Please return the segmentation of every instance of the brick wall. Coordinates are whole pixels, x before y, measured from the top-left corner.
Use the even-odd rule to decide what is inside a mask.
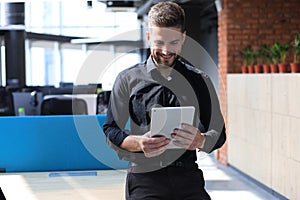
[[[225,122],[227,123],[227,102],[226,89],[227,91],[226,77],[227,73],[240,73],[241,71],[242,60],[239,53],[245,46],[250,45],[255,48],[259,47],[262,44],[272,45],[275,42],[284,42],[284,43],[292,41],[294,37],[300,30],[300,0],[223,0],[223,10],[218,13],[219,23],[218,31],[219,45],[219,66],[220,80],[219,82],[221,107],[225,118]],[[217,152],[217,157],[222,163],[227,164],[227,143]]]

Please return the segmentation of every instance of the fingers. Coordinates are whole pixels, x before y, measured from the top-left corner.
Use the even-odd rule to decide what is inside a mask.
[[[152,157],[157,156],[161,154],[166,150],[168,145],[170,141],[171,140],[164,137],[156,137],[154,138],[144,138],[141,142],[142,149],[146,157]]]
[[[161,147],[157,149],[150,151],[148,151],[144,152],[146,157],[149,157],[147,158],[157,156],[163,153],[167,148],[167,146],[162,146],[164,147]]]
[[[174,128],[174,133],[171,135],[174,140],[173,141],[174,144],[182,148],[184,148],[190,150],[194,150],[203,144],[203,134],[196,128],[191,125],[186,124],[182,124],[181,129],[176,128],[175,130]]]
[[[195,133],[199,130],[197,128],[191,125],[186,123],[182,123],[181,126],[182,129],[191,133]]]
[[[175,128],[174,131],[175,135],[174,133],[175,137],[177,134],[178,136],[183,138],[184,139],[193,140],[195,138],[195,134],[193,134],[193,133],[183,129]]]
[[[155,138],[148,138],[142,141],[142,143],[146,150],[147,149],[156,149],[164,146],[168,144],[170,140],[164,137],[157,137]]]
[[[191,134],[181,130],[177,130],[173,135],[172,133],[172,138],[175,140],[171,141],[176,145],[182,148],[190,150],[194,150],[196,149],[198,138],[197,140],[197,135],[189,136],[193,134]],[[188,137],[185,137],[186,136]]]

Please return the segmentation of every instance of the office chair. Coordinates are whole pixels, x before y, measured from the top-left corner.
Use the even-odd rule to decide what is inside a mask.
[[[46,99],[43,100],[41,107],[41,115],[83,115],[88,114],[87,103],[82,99],[71,97],[65,97],[61,96],[63,97],[53,97]]]

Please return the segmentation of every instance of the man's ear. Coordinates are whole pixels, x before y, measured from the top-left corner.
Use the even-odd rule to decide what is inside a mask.
[[[150,34],[148,30],[146,33],[146,38],[148,42],[149,46],[150,44]]]
[[[186,38],[186,31],[184,31],[183,34],[183,38],[182,42],[183,44]]]

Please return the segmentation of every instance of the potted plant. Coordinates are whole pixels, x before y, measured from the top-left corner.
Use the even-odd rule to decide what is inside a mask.
[[[249,60],[248,71],[250,73],[254,73],[254,65],[256,56],[254,51],[250,48],[249,53],[248,51],[249,56]]]
[[[254,52],[254,57],[256,61],[256,65],[255,63],[254,68],[255,73],[260,73],[262,72],[263,56],[262,48],[260,47],[259,49]]]
[[[260,47],[260,52],[262,60],[263,72],[266,73],[270,73],[270,69],[271,57],[271,53],[266,44],[262,44]]]
[[[245,47],[240,53],[241,56],[243,61],[242,69],[242,73],[248,73],[246,72],[253,73],[253,66],[252,68],[254,61],[254,55],[250,45],[249,45]]]
[[[288,64],[286,62],[286,57],[288,52],[290,48],[290,45],[285,43],[281,44],[282,43],[277,43],[276,46],[277,50],[279,54],[279,64],[278,62],[279,71],[280,73],[284,73],[288,71]]]
[[[300,54],[300,33],[298,33],[295,37],[293,43],[292,42],[293,56],[293,61],[291,64],[290,62],[291,72],[294,73],[300,72],[300,60],[299,62]]]
[[[239,53],[242,59],[242,63],[243,62],[241,67],[242,73],[246,73],[248,72],[247,67],[249,63],[247,54],[247,50],[248,46],[244,48],[242,52],[241,50]]]
[[[278,64],[280,56],[279,49],[279,42],[278,44],[277,42],[273,44],[270,48],[271,59],[272,63],[270,63],[270,68],[272,73],[278,73]]]

